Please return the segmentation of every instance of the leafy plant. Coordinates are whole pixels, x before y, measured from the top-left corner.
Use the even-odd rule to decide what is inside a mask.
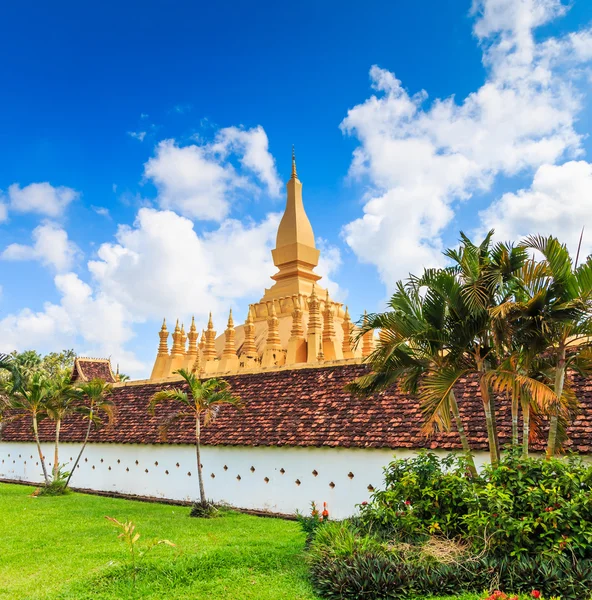
[[[38,488],[35,492],[35,496],[61,496],[70,493],[70,491],[67,487],[67,479],[70,473],[65,470],[66,465],[64,464],[59,466],[57,470],[54,467],[54,474],[50,483],[41,488]]]
[[[469,466],[464,458],[453,455],[441,458],[432,453],[423,452],[412,458],[395,460],[385,470],[385,487],[373,494],[371,502],[360,506],[360,522],[365,529],[378,535],[384,539],[396,539],[402,541],[417,541],[424,540],[433,535],[453,537],[463,533],[465,529],[464,518],[469,510],[468,501],[472,493],[473,479]]]
[[[297,520],[306,536],[306,545],[309,546],[318,528],[326,524],[329,520],[329,512],[325,501],[323,511],[319,511],[314,500],[310,502],[311,509],[309,515],[304,515],[298,512],[296,514]]]
[[[122,540],[126,547],[129,553],[129,565],[131,569],[133,584],[135,588],[139,563],[147,554],[157,546],[164,545],[171,547],[177,547],[174,543],[168,540],[151,540],[141,545],[140,540],[141,535],[137,532],[135,524],[131,521],[121,522],[114,518],[109,516],[104,517],[121,530],[117,538]]]
[[[592,504],[590,497],[592,490],[592,467],[584,464],[580,459],[572,456],[567,460],[551,459],[546,461],[532,458],[524,458],[511,451],[503,459],[499,468],[485,467],[483,474],[483,484],[472,486],[472,493],[465,499],[468,509],[463,518],[467,535],[490,552],[501,556],[536,555],[551,557],[567,553],[575,558],[592,559]]]

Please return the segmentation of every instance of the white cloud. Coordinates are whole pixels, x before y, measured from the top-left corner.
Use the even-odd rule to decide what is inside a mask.
[[[268,215],[262,222],[244,224],[235,220],[227,220],[216,230],[203,236],[197,234],[191,221],[173,212],[144,208],[139,210],[134,227],[120,226],[116,237],[117,243],[101,245],[98,252],[98,260],[89,261],[89,269],[103,292],[143,319],[153,319],[165,316],[177,316],[187,319],[192,313],[198,318],[205,317],[209,311],[224,313],[235,300],[248,295],[261,293],[274,270],[270,251],[273,246],[279,218],[277,214]]]
[[[268,138],[261,126],[248,130],[232,127],[220,130],[212,143],[198,143],[181,147],[172,140],[164,140],[157,145],[155,154],[145,165],[144,176],[153,182],[158,192],[157,202],[161,208],[177,210],[188,218],[221,221],[229,214],[232,204],[246,192],[256,195],[262,192],[258,182],[263,183],[270,195],[277,196],[281,187],[275,166],[275,162],[268,149]],[[236,156],[242,168],[240,174],[230,161],[231,156]]]
[[[556,0],[482,0],[474,3],[473,12],[477,17],[473,31],[483,47],[483,61],[488,73],[485,84],[458,104],[455,98],[437,99],[428,105],[424,90],[412,96],[392,73],[373,66],[370,75],[375,94],[350,110],[341,125],[343,131],[358,138],[360,144],[354,153],[349,175],[367,181],[363,216],[344,226],[343,236],[360,259],[376,265],[384,282],[391,290],[396,280],[427,265],[437,265],[441,260],[441,234],[454,218],[453,200],[469,200],[477,190],[488,190],[497,175],[509,176],[581,154],[581,137],[574,129],[575,118],[580,108],[581,98],[573,81],[578,75],[579,62],[588,56],[588,35],[585,31],[561,38],[535,42],[532,29],[562,14],[565,8]]]
[[[265,131],[260,125],[249,130],[233,127],[221,129],[216,136],[213,147],[214,151],[218,152],[225,158],[229,152],[233,151],[239,155],[242,166],[256,174],[261,181],[266,185],[271,196],[280,196],[282,184],[278,176],[274,159],[269,150],[268,138]]]
[[[0,203],[0,223],[5,222],[8,218],[8,210],[7,205],[1,202]]]
[[[138,140],[138,141],[143,142],[147,132],[145,131],[134,132],[132,131],[128,131],[127,134],[131,137]]]
[[[130,325],[132,318],[121,305],[99,292],[94,294],[90,286],[82,281],[73,272],[55,276],[55,284],[61,298],[59,304],[46,303],[42,311],[35,312],[25,308],[18,313],[10,315],[0,320],[0,351],[22,350],[33,348],[43,352],[61,349],[65,347],[77,347],[79,355],[112,357],[114,363],[120,362],[128,373],[135,374],[145,373],[146,367],[130,352],[123,349],[125,344],[134,336]]]
[[[11,210],[23,213],[35,213],[55,218],[61,215],[67,206],[73,201],[80,197],[80,193],[71,188],[63,186],[54,187],[48,182],[34,183],[22,188],[16,183],[9,186],[6,195]]]
[[[98,215],[103,216],[107,218],[111,218],[110,215],[109,209],[105,207],[103,207],[91,205],[92,210],[98,214]]]
[[[340,250],[337,246],[332,245],[326,240],[322,238],[317,238],[316,243],[317,247],[321,252],[318,265],[315,272],[322,277],[321,284],[327,288],[332,299],[340,301],[344,301],[347,294],[345,290],[341,288],[337,282],[333,280],[333,276],[337,273],[342,264],[342,260]]]
[[[32,236],[34,242],[31,246],[15,243],[11,244],[5,248],[0,257],[5,260],[21,261],[26,260],[37,260],[59,272],[69,270],[80,252],[77,246],[69,240],[67,232],[54,222],[47,222],[33,229]]]
[[[520,190],[515,193],[506,193],[480,214],[484,229],[495,228],[497,239],[517,240],[530,234],[554,235],[569,246],[572,255],[576,253],[582,228],[585,227],[581,255],[586,256],[592,252],[592,165],[584,161],[571,161],[559,166],[553,165],[543,165],[537,170],[530,188]]]
[[[227,215],[230,209],[230,196],[240,189],[248,187],[247,180],[238,176],[231,164],[224,165],[208,155],[208,148],[195,145],[178,147],[173,140],[164,140],[157,146],[156,153],[145,165],[145,175],[154,182],[158,191],[158,202],[163,209],[174,209],[191,218],[220,221]]]

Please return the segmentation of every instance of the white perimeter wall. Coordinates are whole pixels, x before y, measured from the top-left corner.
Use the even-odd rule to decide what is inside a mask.
[[[315,500],[320,507],[326,501],[332,518],[340,519],[355,513],[355,505],[369,499],[371,492],[368,487],[381,488],[383,480],[383,469],[393,459],[411,456],[415,452],[406,450],[327,448],[203,446],[202,454],[205,491],[208,498],[240,508],[292,514],[298,511],[308,513],[311,500]],[[166,499],[191,501],[198,497],[198,485],[195,447],[187,445],[89,444],[71,482],[72,487]],[[0,442],[0,479],[10,479],[28,482],[42,482],[42,475],[35,443]],[[72,466],[81,444],[61,443],[60,448],[60,462]],[[53,445],[43,443],[42,447],[50,471],[53,458]],[[486,453],[478,453],[475,458],[478,466],[487,461]]]

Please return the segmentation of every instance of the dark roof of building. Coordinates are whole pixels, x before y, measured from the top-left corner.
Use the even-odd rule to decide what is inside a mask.
[[[207,445],[342,447],[371,448],[424,448],[459,449],[460,445],[455,431],[435,435],[428,438],[421,433],[422,416],[417,399],[394,388],[368,398],[352,397],[343,386],[368,371],[365,365],[348,365],[273,371],[227,377],[233,392],[244,400],[245,407],[242,411],[229,406],[222,406],[216,420],[203,430],[202,441]],[[115,386],[112,397],[117,407],[117,420],[114,426],[92,433],[91,441],[113,443],[160,443],[159,425],[174,409],[172,404],[159,406],[154,417],[147,413],[148,400],[158,390],[179,384],[169,383],[129,383]],[[487,436],[477,381],[469,379],[461,382],[456,392],[462,418],[473,449],[482,450],[487,449]],[[570,441],[566,447],[583,453],[592,452],[592,381],[575,378],[574,383],[582,408],[581,414],[569,428]],[[188,419],[178,423],[166,438],[169,443],[194,443],[194,420]],[[5,425],[3,440],[22,441],[31,440],[31,428],[28,422],[21,420]],[[508,401],[498,402],[498,421],[501,444],[508,443],[511,432],[510,408]],[[69,418],[62,425],[61,437],[62,441],[82,441],[85,425],[76,418]],[[42,439],[49,441],[53,438],[53,424],[43,420],[40,427]],[[544,444],[534,444],[533,449],[543,449]]]
[[[111,368],[110,359],[81,358],[77,358],[76,357],[72,375],[72,382],[80,381],[84,382],[97,378],[105,380],[108,383],[114,383],[116,379]]]

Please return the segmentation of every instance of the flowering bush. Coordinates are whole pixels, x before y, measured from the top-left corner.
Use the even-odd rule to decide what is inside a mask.
[[[326,501],[324,502],[323,511],[319,512],[315,502],[312,500],[310,515],[303,515],[299,513],[296,514],[297,519],[302,529],[307,535],[306,542],[307,546],[309,545],[317,529],[324,524],[328,522],[329,518],[329,514]]]
[[[473,484],[471,494],[464,498],[468,509],[463,519],[468,537],[473,539],[474,544],[500,555],[540,554],[550,556],[568,554],[581,558],[592,558],[592,468],[583,464],[581,460],[574,457],[564,460],[525,459],[511,453],[506,455],[498,468],[486,467],[482,475],[482,480]]]
[[[452,455],[441,459],[432,453],[421,453],[416,457],[393,461],[385,470],[385,489],[374,492],[371,503],[360,505],[360,523],[386,539],[394,537],[402,541],[422,541],[435,534],[450,537],[454,537],[464,532],[463,519],[468,510],[467,499],[471,494],[471,482],[465,459]]]

